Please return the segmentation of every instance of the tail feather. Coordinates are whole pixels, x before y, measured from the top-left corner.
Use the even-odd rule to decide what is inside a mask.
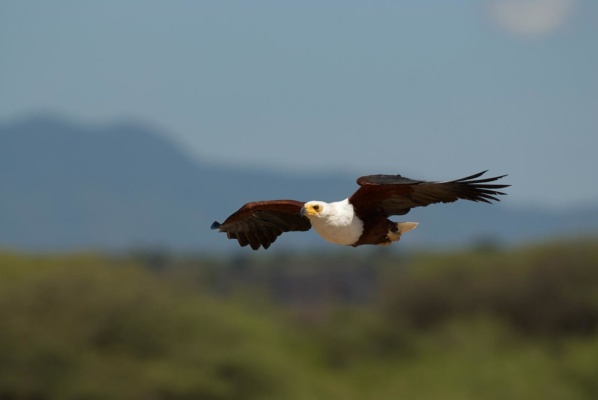
[[[393,242],[400,240],[402,234],[411,230],[417,227],[419,223],[413,222],[397,222],[395,223],[397,230],[396,231],[393,229],[388,232],[387,236],[388,242],[380,244],[383,245],[387,245]]]
[[[407,232],[415,228],[420,224],[416,222],[399,222],[398,221],[397,226],[399,229],[399,233],[402,234]]]

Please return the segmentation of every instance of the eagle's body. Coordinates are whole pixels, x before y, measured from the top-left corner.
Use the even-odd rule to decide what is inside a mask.
[[[401,235],[417,226],[415,222],[393,222],[387,218],[392,215],[405,215],[411,208],[440,202],[447,203],[462,199],[490,203],[490,200],[499,201],[495,196],[505,194],[496,190],[510,185],[487,184],[503,176],[475,180],[486,171],[454,181],[442,182],[416,181],[397,175],[375,175],[360,177],[356,182],[361,186],[354,194],[345,200],[328,203],[320,201],[303,202],[292,200],[282,200],[262,201],[247,203],[236,212],[229,216],[223,224],[214,221],[211,228],[226,232],[230,239],[237,239],[241,246],[250,245],[255,251],[261,246],[268,248],[281,233],[289,231],[306,231],[312,227],[321,237],[330,242],[341,245],[357,246],[366,244],[387,245],[400,239]]]

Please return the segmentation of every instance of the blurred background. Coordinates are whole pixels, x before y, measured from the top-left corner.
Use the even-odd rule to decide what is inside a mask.
[[[594,399],[598,396],[598,195],[595,174],[598,169],[598,3],[581,0],[501,0],[434,2],[214,2],[125,0],[117,3],[58,1],[0,1],[0,399],[294,399],[474,399],[497,398]],[[403,219],[422,223],[391,248],[345,248],[327,244],[313,232],[283,234],[269,251],[254,252],[209,229],[247,201],[279,198],[340,200],[353,193],[357,176],[376,173],[401,174],[414,179],[451,180],[486,170],[513,185],[498,205],[461,202],[413,210]]]

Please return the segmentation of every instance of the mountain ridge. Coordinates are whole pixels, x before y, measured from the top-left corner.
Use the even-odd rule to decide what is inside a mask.
[[[0,125],[0,247],[31,251],[64,251],[80,249],[119,250],[150,247],[187,251],[236,251],[238,245],[208,228],[215,219],[221,221],[247,201],[279,198],[337,200],[347,197],[356,187],[354,177],[339,173],[302,175],[255,169],[242,169],[209,164],[193,158],[159,131],[148,125],[124,122],[91,126],[48,115],[27,118]],[[598,207],[560,212],[507,206],[501,203],[491,206],[461,201],[456,203],[415,209],[401,220],[421,222],[420,228],[410,233],[399,246],[462,246],[485,238],[508,244],[562,235],[598,232]],[[311,232],[307,234],[284,234],[275,245],[283,248],[332,247]]]

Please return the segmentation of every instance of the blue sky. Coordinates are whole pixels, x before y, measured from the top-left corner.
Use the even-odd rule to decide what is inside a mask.
[[[0,123],[40,112],[51,112],[89,124],[133,119],[155,126],[181,144],[189,153],[207,162],[308,173],[345,171],[356,174],[401,173],[409,177],[435,180],[457,178],[486,168],[497,174],[507,173],[513,186],[508,200],[514,204],[571,207],[598,203],[598,2],[578,0],[375,1],[267,2],[134,1],[102,2],[54,0],[48,1],[0,1]]]

